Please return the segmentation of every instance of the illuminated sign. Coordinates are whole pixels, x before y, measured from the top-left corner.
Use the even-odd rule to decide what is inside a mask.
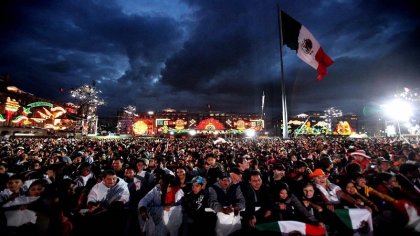
[[[135,135],[141,135],[145,134],[148,129],[148,128],[147,124],[143,121],[138,121],[133,124],[133,131]]]
[[[239,130],[245,130],[245,122],[242,120],[237,120],[239,121],[235,122],[236,128]]]
[[[264,128],[264,120],[258,119],[260,120],[250,120],[251,124],[251,129],[258,130],[260,131],[261,130]]]
[[[196,129],[199,130],[224,130],[225,128],[221,122],[215,119],[211,118],[201,121],[197,126]]]
[[[46,102],[33,102],[35,103],[31,103],[26,106],[31,108],[35,107],[39,107],[44,106],[49,107],[53,107],[54,105],[50,103]]]
[[[7,97],[7,100],[5,104],[5,109],[6,111],[15,112],[19,109],[20,106],[19,103],[14,99],[9,98],[11,97]]]
[[[180,130],[184,129],[185,121],[181,119],[179,119],[175,121],[175,128],[176,130]]]
[[[19,116],[12,120],[13,123],[18,123],[22,121],[27,121],[28,119],[28,117],[24,116]]]
[[[337,125],[337,133],[341,135],[351,135],[352,131],[352,129],[350,125],[347,121],[339,121],[339,123]]]
[[[171,119],[156,119],[155,124],[156,122],[156,126],[166,126],[168,125],[168,121]]]

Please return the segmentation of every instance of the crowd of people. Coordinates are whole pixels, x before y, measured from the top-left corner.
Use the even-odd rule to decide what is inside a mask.
[[[351,235],[355,232],[378,235],[415,235],[420,233],[420,173],[420,141],[384,138],[356,139],[325,137],[301,137],[288,140],[275,138],[253,139],[224,139],[202,138],[180,139],[147,138],[117,139],[31,138],[4,139],[0,143],[0,235],[162,235],[270,235],[275,233],[262,230],[259,226],[275,222],[300,222],[325,229],[327,235]],[[364,221],[354,228],[349,228],[338,215],[342,209],[357,209],[368,214],[371,222]]]

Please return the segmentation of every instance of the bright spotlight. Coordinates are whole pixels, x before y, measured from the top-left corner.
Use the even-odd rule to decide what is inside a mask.
[[[411,104],[407,102],[400,99],[396,99],[387,104],[383,105],[384,114],[393,119],[397,121],[408,121],[409,119],[413,114],[413,110]]]
[[[250,138],[255,136],[256,134],[255,130],[251,129],[247,129],[245,132],[245,134],[247,137],[251,137]]]
[[[191,130],[187,133],[189,133],[189,135],[194,136],[197,134],[196,130]]]
[[[174,132],[172,131],[169,132],[170,135],[174,135]]]

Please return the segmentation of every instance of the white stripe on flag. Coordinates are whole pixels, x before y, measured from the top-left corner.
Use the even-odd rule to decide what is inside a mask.
[[[303,25],[302,24],[298,38],[298,45],[297,56],[316,70],[318,67],[318,62],[315,58],[315,56],[318,51],[320,47],[320,45],[309,30]]]
[[[349,214],[351,221],[353,230],[354,229],[358,229],[360,226],[362,221],[367,221],[372,232],[373,227],[372,220],[372,216],[370,212],[366,209],[349,209]]]
[[[301,222],[295,221],[278,221],[281,233],[288,233],[292,231],[298,231],[304,235],[306,235],[306,224]]]

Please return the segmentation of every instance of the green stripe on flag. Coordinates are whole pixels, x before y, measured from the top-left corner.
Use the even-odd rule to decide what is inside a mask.
[[[349,210],[347,209],[335,209],[335,213],[338,217],[349,229],[353,229],[353,227],[351,219],[349,214]]]
[[[278,222],[272,222],[268,223],[260,224],[256,225],[256,229],[262,231],[267,231],[280,232],[280,227]]]

